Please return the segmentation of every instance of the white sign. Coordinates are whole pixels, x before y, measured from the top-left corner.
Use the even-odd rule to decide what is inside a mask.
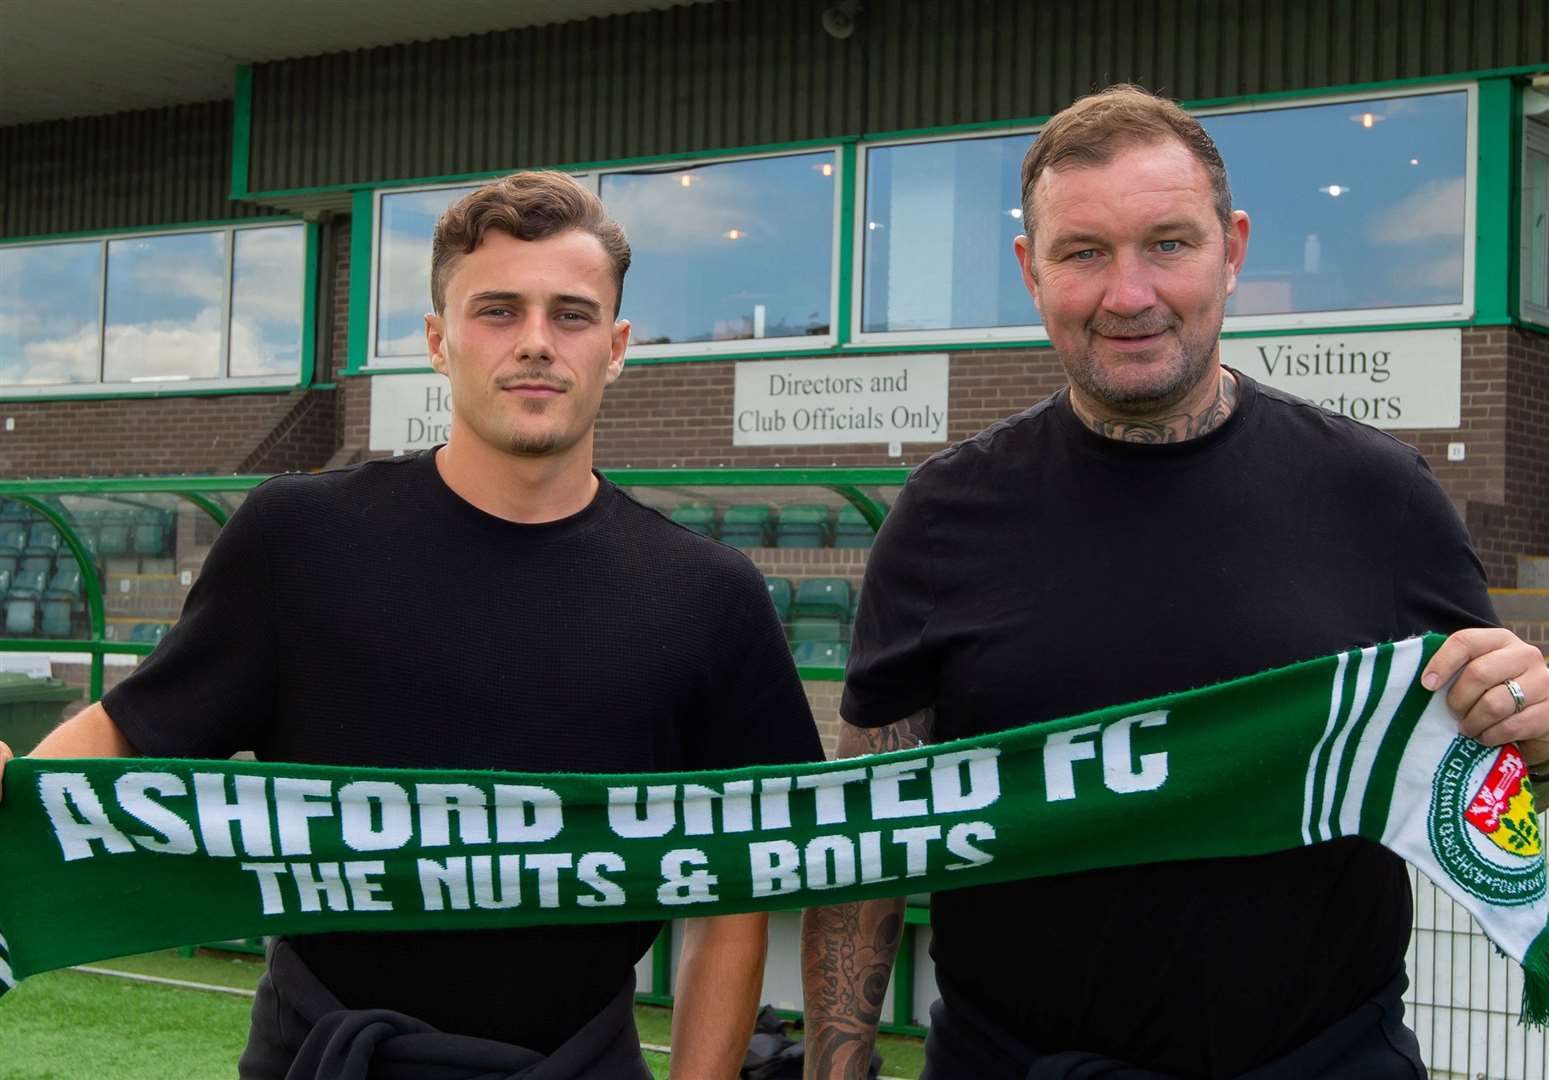
[[[747,361],[736,364],[732,445],[743,446],[926,442],[947,442],[948,358],[944,353],[781,361]]]
[[[1391,332],[1297,334],[1221,340],[1221,361],[1257,380],[1374,427],[1388,429],[1457,428],[1461,423],[1461,330],[1456,328]]]
[[[447,379],[440,375],[377,375],[371,378],[371,394],[369,450],[400,452],[430,448],[448,440],[451,418],[451,391]]]

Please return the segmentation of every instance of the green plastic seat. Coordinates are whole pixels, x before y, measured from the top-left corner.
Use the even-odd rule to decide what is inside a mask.
[[[805,641],[793,646],[793,659],[797,666],[818,667],[843,667],[847,664],[849,649],[847,644],[840,642]]]
[[[29,527],[23,552],[23,556],[46,556],[53,559],[63,545],[62,537],[53,524],[46,522],[35,522]]]
[[[166,516],[157,510],[144,510],[136,513],[132,536],[133,553],[142,556],[159,557],[167,554],[167,526]]]
[[[783,623],[788,618],[793,596],[793,588],[791,582],[785,578],[765,577],[768,593],[779,618]]]
[[[44,568],[30,567],[25,566],[13,577],[8,594],[11,598],[21,597],[35,599],[41,597],[47,582],[47,572]]]
[[[810,504],[794,504],[780,508],[775,534],[775,546],[779,548],[817,548],[829,546],[831,538],[831,510],[826,506]]]
[[[47,637],[63,638],[71,636],[72,627],[71,602],[67,599],[51,599],[43,600],[41,607],[41,633]]]
[[[104,516],[98,532],[98,554],[104,558],[128,555],[131,550],[131,529],[133,525],[133,514],[125,511],[109,511]]]
[[[675,508],[670,515],[672,521],[701,535],[716,536],[715,507],[703,505],[686,505]]]
[[[26,525],[16,522],[0,523],[0,556],[7,555],[20,557],[26,547],[27,533]]]
[[[841,620],[849,618],[852,591],[848,580],[840,578],[812,578],[802,581],[798,586],[791,610],[793,617],[826,616]]]
[[[38,602],[36,598],[25,596],[16,596],[13,590],[12,597],[5,602],[5,633],[11,636],[32,636],[36,629]]]
[[[853,505],[847,505],[839,509],[835,522],[833,547],[845,549],[864,549],[870,547],[876,534],[859,509]]]
[[[55,599],[74,600],[83,595],[83,586],[82,575],[79,565],[72,560],[62,558],[43,592],[44,598]]]
[[[837,618],[819,617],[796,617],[790,622],[789,637],[793,645],[805,642],[823,642],[838,643],[845,640],[843,623]]]
[[[722,525],[755,525],[762,527],[768,525],[773,515],[770,507],[765,504],[736,504],[727,507],[722,516]]]

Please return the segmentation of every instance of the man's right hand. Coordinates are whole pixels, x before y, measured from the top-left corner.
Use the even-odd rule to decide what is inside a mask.
[[[0,741],[0,800],[3,800],[3,780],[6,763],[14,756],[6,743]]]

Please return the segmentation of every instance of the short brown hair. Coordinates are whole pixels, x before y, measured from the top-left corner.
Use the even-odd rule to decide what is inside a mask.
[[[608,215],[599,198],[567,174],[553,171],[529,171],[515,173],[490,183],[463,197],[444,212],[436,224],[432,244],[431,297],[435,313],[444,314],[447,284],[460,258],[476,250],[490,230],[498,230],[521,240],[540,240],[574,229],[593,235],[602,245],[612,262],[617,293],[615,314],[621,304],[623,281],[631,260],[631,250],[621,227]]]
[[[1223,230],[1229,228],[1233,206],[1226,169],[1215,143],[1197,120],[1173,102],[1132,84],[1117,84],[1080,99],[1052,118],[1041,130],[1023,161],[1021,192],[1024,231],[1031,238],[1034,226],[1033,192],[1043,171],[1063,166],[1094,167],[1110,163],[1120,150],[1176,138],[1189,150],[1208,174]]]

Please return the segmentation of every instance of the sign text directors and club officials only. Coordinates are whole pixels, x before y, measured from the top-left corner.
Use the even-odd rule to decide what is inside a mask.
[[[949,357],[944,353],[783,361],[745,361],[736,366],[733,420],[733,446],[806,445],[844,443],[946,443]]]

